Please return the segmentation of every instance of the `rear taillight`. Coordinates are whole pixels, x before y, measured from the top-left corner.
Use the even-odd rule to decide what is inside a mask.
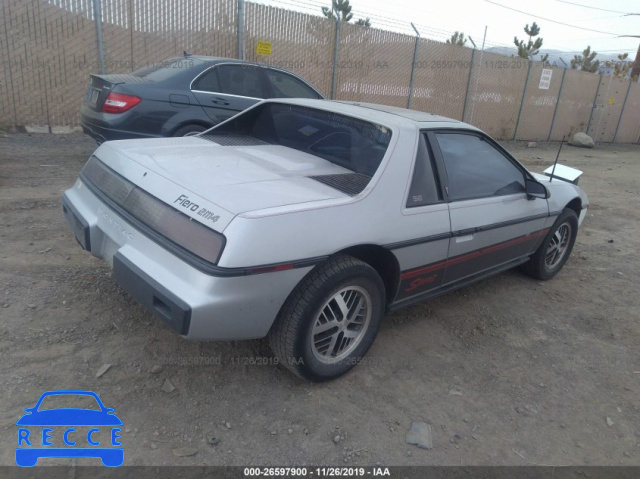
[[[141,98],[131,95],[117,93],[111,92],[107,97],[102,108],[102,112],[109,113],[122,113],[130,109],[141,102]]]
[[[178,204],[169,205],[151,195],[109,168],[93,155],[83,169],[81,175],[84,180],[93,185],[111,201],[117,205],[151,231],[158,233],[183,249],[212,264],[217,263],[226,241],[223,235],[207,227],[178,210]],[[282,265],[279,269],[289,269],[286,265]]]

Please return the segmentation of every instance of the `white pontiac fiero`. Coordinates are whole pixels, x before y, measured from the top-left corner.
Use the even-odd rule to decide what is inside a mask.
[[[439,295],[514,266],[541,280],[551,279],[561,269],[569,257],[588,204],[586,195],[573,181],[530,173],[489,136],[469,125],[436,115],[386,106],[317,100],[266,100],[200,135],[190,137],[106,142],[97,149],[63,199],[64,214],[81,246],[112,265],[115,282],[184,337],[200,340],[224,340],[268,337],[277,360],[302,378],[317,381],[338,377],[357,363],[372,345],[384,313]]]

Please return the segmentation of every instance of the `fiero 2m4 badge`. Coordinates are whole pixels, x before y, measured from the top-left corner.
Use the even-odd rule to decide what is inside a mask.
[[[40,458],[100,458],[104,466],[117,467],[123,465],[124,455],[120,442],[122,421],[114,414],[114,409],[105,407],[96,392],[75,390],[44,391],[33,408],[25,408],[26,413],[15,423],[18,427],[17,447],[15,453],[16,465],[23,467],[35,466]],[[76,407],[59,407],[72,405]]]
[[[187,195],[182,194],[174,201],[174,205],[176,203],[182,207],[193,212],[196,212],[197,216],[201,216],[205,219],[209,220],[214,223],[220,219],[220,215],[216,215],[212,212],[203,207],[201,209],[200,205],[190,200]]]

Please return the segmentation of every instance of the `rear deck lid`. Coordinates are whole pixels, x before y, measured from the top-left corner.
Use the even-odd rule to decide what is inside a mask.
[[[348,170],[318,157],[278,145],[244,146],[221,146],[196,137],[130,140],[106,142],[94,154],[116,172],[154,196],[186,213],[194,219],[206,223],[202,215],[214,214],[217,218],[215,229],[222,231],[235,215],[245,212],[304,203],[310,203],[337,198],[348,199],[350,195],[313,178],[328,175],[353,174]]]

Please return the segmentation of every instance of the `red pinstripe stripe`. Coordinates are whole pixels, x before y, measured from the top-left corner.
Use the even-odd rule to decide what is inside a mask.
[[[469,260],[513,246],[547,234],[550,228],[547,228],[528,235],[515,238],[506,242],[491,246],[458,256],[450,259],[435,263],[431,265],[408,271],[401,274],[401,280],[410,279],[434,271],[445,268],[446,266],[460,263]]]

